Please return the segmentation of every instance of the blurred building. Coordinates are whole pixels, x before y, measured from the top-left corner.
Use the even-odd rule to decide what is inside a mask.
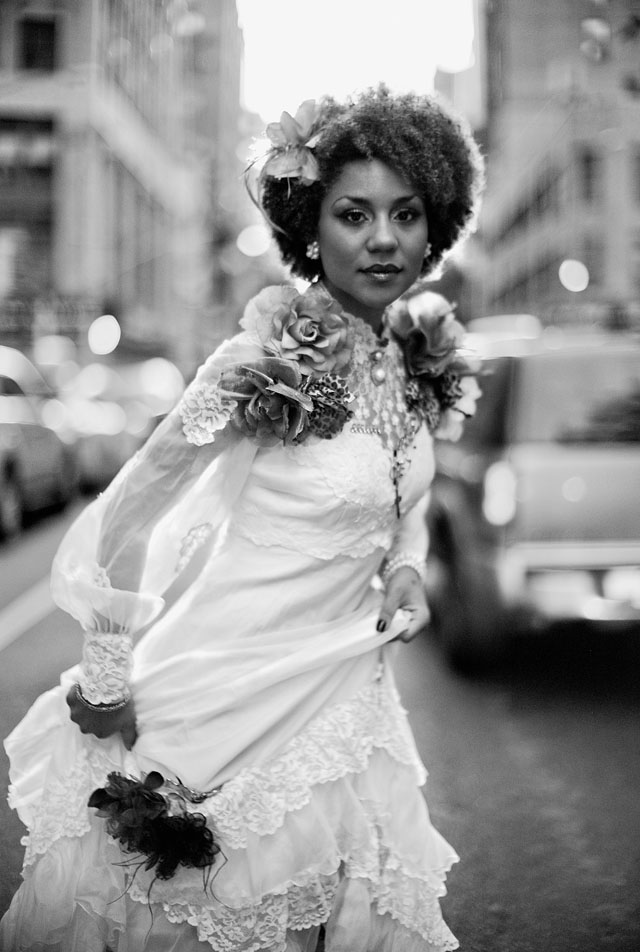
[[[478,313],[535,312],[548,322],[609,323],[617,327],[640,318],[640,0],[486,0],[478,5],[484,22],[487,122],[483,135],[488,159],[488,185],[481,218],[482,277],[477,286]]]
[[[439,96],[453,105],[455,109],[468,123],[483,152],[485,151],[488,112],[487,91],[487,54],[484,0],[472,0],[473,28],[473,41],[470,62],[466,69],[450,72],[442,68],[437,69],[434,78],[434,89]],[[440,276],[433,283],[433,288],[457,303],[457,317],[464,322],[477,316],[478,302],[478,288],[484,278],[485,264],[481,245],[474,234],[447,262]]]
[[[226,299],[233,299],[232,287],[215,273],[213,255],[220,235],[232,233],[242,196],[237,151],[243,47],[235,0],[2,0],[0,7],[0,338],[27,349],[41,334],[65,334],[83,347],[89,322],[102,312],[115,314],[123,329],[122,350],[137,354],[166,354],[189,373],[207,351],[208,337],[225,336],[211,327],[211,315]]]

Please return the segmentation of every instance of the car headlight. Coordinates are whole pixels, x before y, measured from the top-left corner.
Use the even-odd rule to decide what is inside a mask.
[[[517,483],[516,476],[512,468],[507,462],[499,461],[492,464],[487,470],[484,477],[482,509],[484,516],[489,523],[496,526],[505,526],[514,518],[516,511],[516,497]]]

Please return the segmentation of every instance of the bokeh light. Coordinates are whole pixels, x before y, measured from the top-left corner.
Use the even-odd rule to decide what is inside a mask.
[[[260,224],[246,226],[239,234],[236,240],[237,246],[241,253],[249,257],[257,257],[266,253],[269,249],[271,241],[271,237],[266,227]]]
[[[94,320],[90,326],[88,332],[88,345],[93,354],[100,355],[105,355],[113,352],[116,348],[120,340],[121,334],[121,328],[114,315],[104,314]]]
[[[589,286],[589,273],[587,268],[583,262],[575,259],[565,259],[561,264],[559,268],[559,280],[564,287],[571,292],[576,293],[584,291]]]

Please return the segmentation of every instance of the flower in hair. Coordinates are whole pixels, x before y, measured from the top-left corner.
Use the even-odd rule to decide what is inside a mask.
[[[282,113],[279,122],[270,123],[266,129],[266,134],[273,145],[262,171],[262,175],[279,179],[299,178],[302,184],[309,185],[319,178],[319,167],[312,150],[317,143],[319,136],[314,133],[314,126],[317,120],[319,111],[314,100],[307,100],[301,104],[293,118],[287,111]]]

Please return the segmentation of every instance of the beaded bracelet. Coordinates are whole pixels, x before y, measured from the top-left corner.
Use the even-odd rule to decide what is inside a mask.
[[[380,578],[385,586],[388,585],[390,579],[400,568],[405,567],[413,569],[418,575],[421,581],[424,582],[426,578],[426,564],[425,560],[414,553],[406,552],[399,552],[386,562]]]
[[[111,713],[123,709],[127,704],[132,696],[128,691],[124,697],[116,702],[105,704],[94,704],[87,700],[82,694],[80,684],[76,682],[75,687],[75,693],[77,698],[83,706],[87,707],[91,711],[102,713]]]

